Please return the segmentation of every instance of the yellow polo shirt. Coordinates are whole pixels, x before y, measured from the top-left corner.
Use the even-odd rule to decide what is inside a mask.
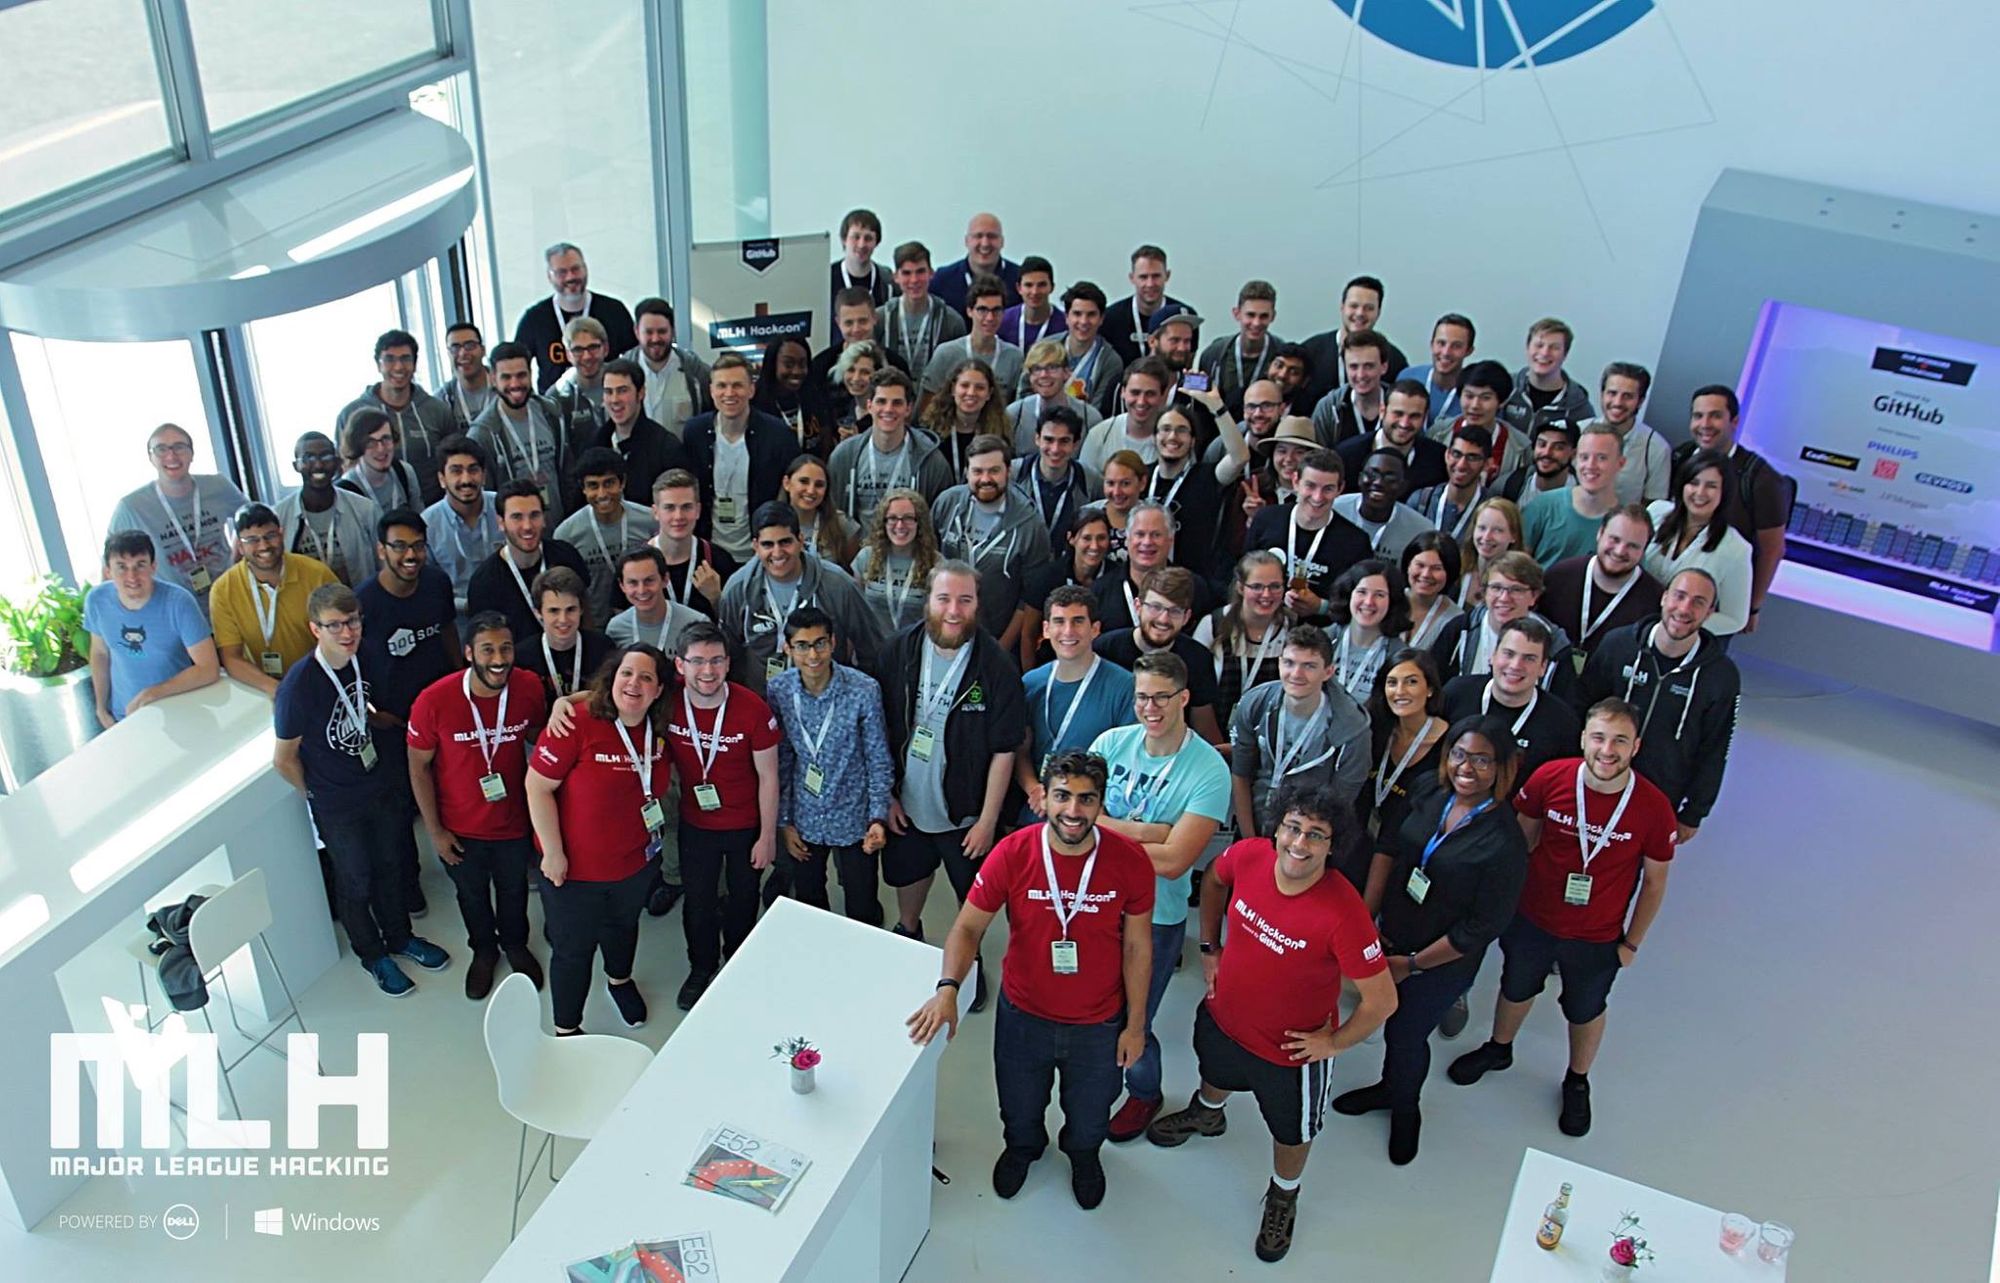
[[[332,570],[319,560],[301,553],[287,553],[278,593],[275,628],[270,647],[280,654],[285,670],[311,652],[316,642],[309,628],[307,605],[311,593],[322,585],[339,582]],[[238,648],[251,663],[257,664],[266,645],[253,592],[249,563],[240,561],[217,578],[210,594],[211,621],[218,650],[226,654]]]

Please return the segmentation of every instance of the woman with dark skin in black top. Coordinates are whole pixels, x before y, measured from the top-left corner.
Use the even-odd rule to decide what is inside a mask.
[[[808,378],[812,354],[805,341],[795,337],[773,338],[765,348],[751,405],[782,420],[797,439],[801,450],[826,459],[838,441],[838,418],[830,406],[830,390],[814,385]]]
[[[1400,829],[1378,837],[1363,900],[1376,916],[1390,972],[1398,987],[1398,1009],[1384,1026],[1385,1050],[1382,1081],[1335,1098],[1334,1110],[1348,1116],[1390,1110],[1388,1153],[1393,1164],[1408,1164],[1417,1154],[1421,1120],[1418,1097],[1430,1066],[1429,1038],[1446,1010],[1471,986],[1489,944],[1512,919],[1526,873],[1528,849],[1511,804],[1519,751],[1504,721],[1481,716],[1462,719],[1448,729],[1435,789],[1418,792]]]

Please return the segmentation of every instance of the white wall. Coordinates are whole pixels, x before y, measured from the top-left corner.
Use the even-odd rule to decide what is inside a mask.
[[[1004,218],[1009,258],[1041,252],[1056,264],[1059,285],[1088,276],[1119,297],[1131,247],[1150,240],[1170,250],[1173,292],[1223,324],[1241,280],[1264,275],[1279,286],[1278,332],[1295,339],[1328,327],[1340,282],[1362,270],[1385,277],[1389,291],[1382,327],[1417,361],[1439,311],[1466,311],[1481,327],[1480,352],[1517,365],[1526,323],[1545,312],[1568,318],[1580,335],[1571,365],[1590,382],[1607,359],[1656,360],[1697,209],[1719,170],[1730,166],[1986,211],[2000,211],[2000,168],[1990,164],[2000,88],[1987,63],[2000,43],[2000,8],[1953,0],[1898,13],[1856,0],[1668,0],[1600,47],[1552,66],[1481,73],[1416,59],[1363,31],[1329,0],[1249,0],[1135,5],[1104,0],[1009,0],[1003,5],[939,4],[932,0],[769,0],[773,232],[831,229],[849,206],[869,205],[883,217],[888,244],[922,238],[942,263],[958,256],[966,216],[989,206]],[[1365,0],[1418,7],[1432,0]]]

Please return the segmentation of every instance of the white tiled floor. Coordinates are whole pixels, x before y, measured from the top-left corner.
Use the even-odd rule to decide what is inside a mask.
[[[1856,694],[1820,694],[1770,672],[1751,673],[1738,748],[1721,808],[1676,864],[1666,912],[1641,963],[1619,983],[1608,1041],[1594,1079],[1597,1126],[1579,1142],[1553,1126],[1563,1031],[1555,1011],[1538,1011],[1520,1042],[1516,1068],[1468,1090],[1442,1079],[1442,1062],[1482,1036],[1498,967],[1492,960],[1475,990],[1475,1021],[1462,1040],[1442,1046],[1426,1101],[1424,1151],[1411,1167],[1391,1167],[1380,1119],[1335,1119],[1308,1169],[1293,1257],[1266,1268],[1250,1254],[1269,1145],[1247,1099],[1232,1105],[1227,1137],[1159,1152],[1141,1142],[1108,1154],[1110,1193],[1092,1215],[1072,1203],[1059,1157],[1044,1160],[1013,1203],[991,1195],[987,1173],[998,1146],[986,1016],[969,1018],[943,1062],[937,1163],[954,1178],[936,1191],[933,1233],[909,1274],[910,1283],[960,1283],[990,1277],[1484,1279],[1522,1146],[1533,1144],[1715,1206],[1784,1219],[1799,1230],[1793,1278],[1950,1281],[1984,1278],[1992,1240],[2000,1114],[1990,1104],[2000,957],[1990,945],[1992,906],[2000,902],[2000,734]],[[472,1283],[503,1246],[517,1129],[496,1109],[475,1007],[460,996],[462,953],[447,885],[432,877],[430,935],[455,949],[455,970],[418,977],[422,992],[392,1004],[347,959],[301,999],[333,1073],[352,1068],[351,1034],[383,1030],[393,1039],[392,1174],[383,1180],[95,1179],[63,1211],[157,1213],[184,1201],[203,1217],[193,1240],[175,1244],[154,1231],[0,1231],[0,1281],[84,1278],[143,1272],[154,1283],[267,1276],[295,1282],[397,1276]],[[655,1010],[646,1042],[671,1033],[684,965],[678,917],[646,922],[639,973]],[[1192,966],[1175,979],[1159,1025],[1165,1031],[1170,1098],[1194,1084],[1187,1039],[1197,982]],[[380,1230],[260,1239],[248,1230],[252,1209],[380,1217]],[[272,1117],[283,1070],[274,1059],[242,1078],[247,1112]],[[1378,1050],[1347,1056],[1336,1072],[1341,1088],[1372,1081]],[[598,1031],[619,1028],[601,991],[586,1022]],[[948,892],[940,885],[928,916],[934,935],[949,921]],[[41,1127],[40,1107],[17,1109],[10,1125]]]

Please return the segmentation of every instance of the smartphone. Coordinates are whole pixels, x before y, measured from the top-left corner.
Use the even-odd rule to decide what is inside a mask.
[[[1211,387],[1211,380],[1207,374],[1199,371],[1189,371],[1183,374],[1181,381],[1181,387],[1185,390],[1191,392],[1208,392]]]

